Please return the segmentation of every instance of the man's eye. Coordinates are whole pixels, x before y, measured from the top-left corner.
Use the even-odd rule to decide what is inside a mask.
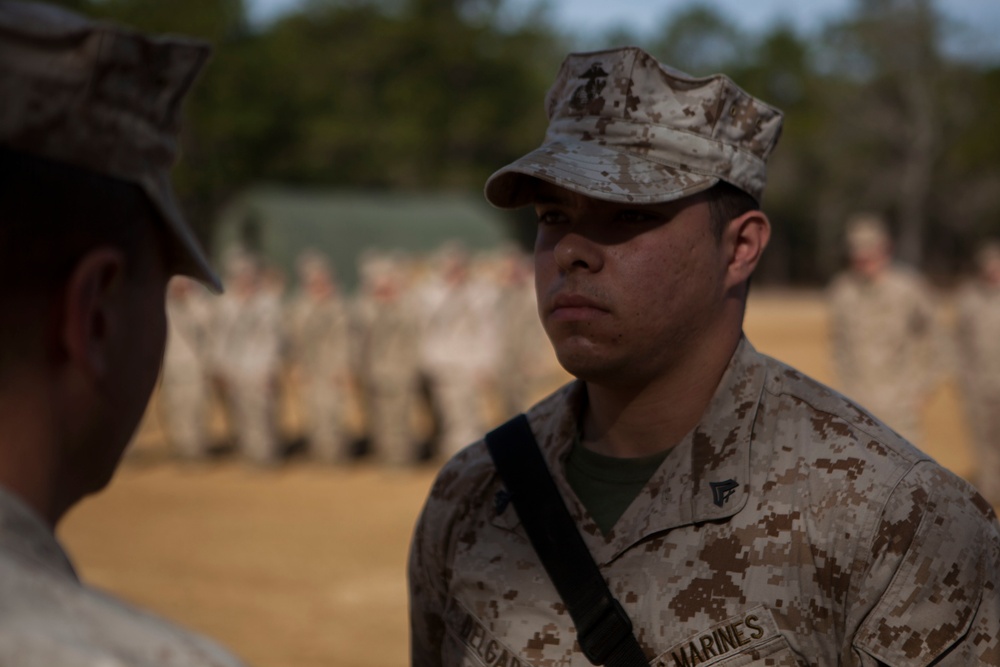
[[[539,211],[537,214],[537,220],[539,225],[550,225],[562,223],[566,220],[566,216],[559,211],[555,210],[550,210],[548,211]]]

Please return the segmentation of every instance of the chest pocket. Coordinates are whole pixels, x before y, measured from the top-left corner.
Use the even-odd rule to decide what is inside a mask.
[[[807,663],[798,656],[778,630],[770,612],[761,605],[715,625],[688,638],[665,651],[652,661],[652,667],[733,667],[753,666],[804,667]]]

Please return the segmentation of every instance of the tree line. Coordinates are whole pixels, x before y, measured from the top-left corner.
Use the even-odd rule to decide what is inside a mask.
[[[765,206],[776,229],[759,280],[772,283],[820,284],[842,263],[841,240],[845,218],[860,210],[884,214],[895,234],[900,257],[946,283],[967,269],[974,248],[982,239],[1000,234],[1000,65],[950,56],[943,44],[960,28],[945,21],[933,0],[856,0],[852,12],[816,34],[802,35],[784,24],[751,34],[707,6],[689,5],[648,37],[615,30],[586,38],[565,33],[540,10],[515,20],[504,12],[504,0],[308,0],[272,22],[253,26],[242,0],[58,0],[74,9],[151,31],[192,35],[212,41],[215,54],[187,105],[182,160],[174,175],[178,192],[196,225],[205,236],[219,207],[250,183],[269,182],[371,190],[479,190],[491,171],[537,146],[547,126],[542,101],[564,55],[571,50],[637,44],[673,66],[699,76],[723,70],[745,89],[786,111],[785,130],[771,163]]]

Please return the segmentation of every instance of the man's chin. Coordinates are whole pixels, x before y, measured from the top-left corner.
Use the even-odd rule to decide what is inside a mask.
[[[556,357],[563,369],[573,376],[581,380],[589,382],[599,382],[614,376],[620,370],[620,365],[605,355],[600,354],[595,350],[589,350],[556,348]]]
[[[576,378],[591,384],[622,389],[633,389],[644,386],[655,379],[659,360],[634,354],[626,355],[622,349],[606,346],[591,345],[583,346],[567,346],[556,346],[556,357],[563,369]]]

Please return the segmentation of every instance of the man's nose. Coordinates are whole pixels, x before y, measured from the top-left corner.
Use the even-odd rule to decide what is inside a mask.
[[[562,272],[581,271],[596,272],[602,270],[604,257],[603,250],[599,244],[579,226],[575,226],[560,238],[553,249],[556,263]]]

